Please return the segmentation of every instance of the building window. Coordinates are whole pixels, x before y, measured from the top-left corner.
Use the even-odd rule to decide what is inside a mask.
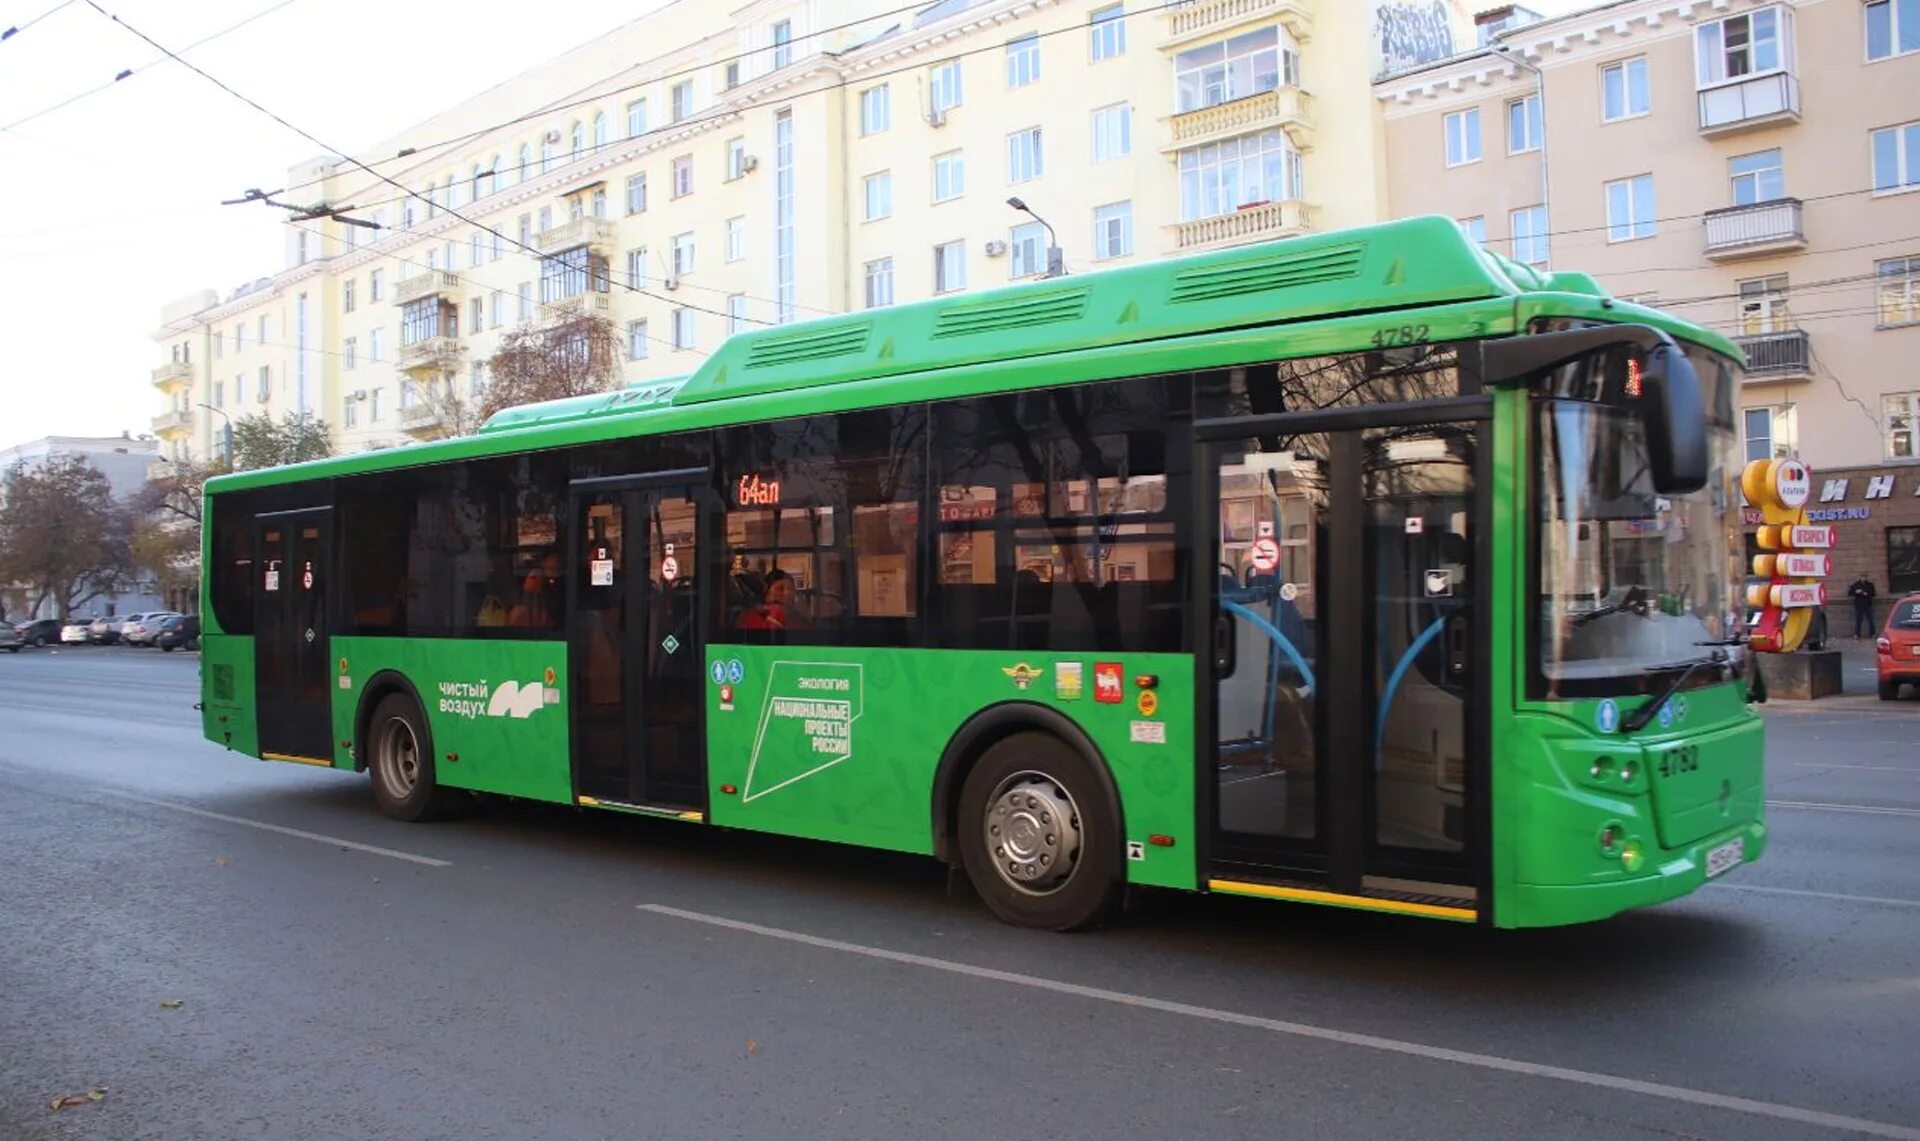
[[[586,130],[582,123],[576,121],[571,125],[570,133],[569,162],[577,162],[584,156],[586,141]]]
[[[1517,154],[1539,149],[1543,138],[1543,124],[1541,104],[1538,95],[1531,95],[1517,100],[1509,101],[1507,105],[1508,137],[1507,148],[1509,154]]]
[[[1011,133],[1007,139],[1008,167],[1008,182],[1017,184],[1041,177],[1044,172],[1040,127],[1034,127]]]
[[[644,212],[647,207],[647,182],[645,172],[629,175],[625,183],[626,199],[626,212],[630,215]]]
[[[578,221],[586,215],[586,209],[583,196],[577,194],[566,199],[569,222]]]
[[[890,85],[882,85],[862,91],[860,99],[861,133],[864,137],[890,130]]]
[[[480,266],[485,258],[485,235],[480,231],[475,231],[470,237],[470,247],[469,264],[470,268]]]
[[[960,60],[951,60],[934,68],[931,73],[929,88],[932,111],[937,117],[962,105],[963,96]]]
[[[671,262],[673,274],[677,277],[693,272],[695,265],[695,240],[693,232],[673,236],[671,243]]]
[[[244,350],[246,342],[244,323],[236,323],[233,338],[236,354]],[[377,301],[381,298],[378,282],[380,270],[373,270],[373,277],[376,283],[373,288],[373,299]]]
[[[1607,204],[1609,242],[1619,242],[1654,236],[1656,229],[1653,176],[1649,174],[1607,183],[1605,187]]]
[[[523,143],[518,150],[518,162],[514,169],[515,173],[515,184],[524,183],[530,176],[532,169],[532,160],[530,147]]]
[[[627,330],[627,344],[628,358],[635,361],[646,359],[648,352],[647,322],[643,320],[634,320],[629,322]]]
[[[1009,41],[1006,46],[1007,82],[1011,89],[1037,82],[1040,76],[1039,38],[1037,34],[1029,34]]]
[[[1094,247],[1096,260],[1104,260],[1132,255],[1133,249],[1133,232],[1130,202],[1121,202],[1097,207],[1094,212]]]
[[[347,337],[342,340],[341,356],[342,362],[341,367],[343,371],[353,371],[357,364],[357,351],[358,341],[356,337]]]
[[[937,203],[951,200],[962,196],[965,191],[965,172],[964,153],[957,150],[934,156],[933,162],[933,201]]]
[[[358,402],[354,394],[349,394],[343,398],[342,411],[342,424],[344,428],[351,429],[357,427]]]
[[[369,416],[369,422],[379,422],[382,417],[382,401],[383,389],[375,388],[370,391],[369,403],[370,407]]]
[[[1301,157],[1281,131],[1271,130],[1179,152],[1179,161],[1182,222],[1226,214],[1245,206],[1304,197],[1304,181]]]
[[[737,59],[726,63],[723,69],[723,89],[731,90],[739,86],[741,79],[741,64]]]
[[[531,321],[534,315],[533,282],[522,282],[517,285],[517,320],[521,322]]]
[[[1920,527],[1908,526],[1891,526],[1884,529],[1887,558],[1887,580],[1889,593],[1898,596],[1920,591]],[[1913,611],[1910,607],[1902,625],[1911,624]]]
[[[791,20],[779,20],[772,25],[773,65],[776,70],[790,65],[792,58],[791,46],[792,40]]]
[[[677,350],[691,350],[697,348],[697,328],[695,311],[689,308],[676,308],[671,314],[673,347]]]
[[[346,279],[342,285],[342,308],[344,313],[350,313],[355,311],[357,303],[357,283],[355,279]],[[221,354],[221,339],[216,333],[214,343],[216,358]]]
[[[1920,456],[1915,437],[1916,412],[1920,410],[1920,393],[1909,392],[1892,394],[1883,397],[1883,411],[1882,422],[1885,428],[1885,456],[1890,459],[1912,459]]]
[[[483,331],[485,318],[485,299],[481,297],[475,297],[470,300],[469,313],[469,335],[477,335]]]
[[[1738,309],[1738,330],[1740,336],[1757,336],[1789,330],[1792,326],[1788,313],[1788,275],[1773,275],[1763,278],[1742,280],[1737,283]]]
[[[1474,216],[1468,218],[1460,219],[1459,223],[1470,239],[1478,245],[1482,246],[1486,245],[1486,229],[1484,216]]]
[[[1179,53],[1175,58],[1177,113],[1184,113],[1248,97],[1298,83],[1298,53],[1291,36],[1276,26],[1248,33],[1221,42]]]
[[[1474,108],[1447,114],[1444,120],[1446,156],[1446,165],[1450,167],[1475,162],[1482,158],[1481,143],[1481,118],[1479,109]]]
[[[673,85],[670,90],[670,110],[672,122],[679,122],[691,116],[693,112],[693,82],[688,79]]]
[[[1784,177],[1781,150],[1775,149],[1734,157],[1729,160],[1733,204],[1737,206],[1752,205],[1784,198]]]
[[[883,258],[865,263],[864,284],[865,307],[869,309],[891,305],[893,301],[893,259]]]
[[[1762,73],[1782,70],[1788,66],[1780,9],[1770,7],[1700,25],[1696,30],[1698,86],[1705,87]]]
[[[1776,411],[1771,408],[1751,408],[1743,411],[1745,457],[1747,461],[1774,459],[1785,454],[1785,448],[1776,451],[1775,432]]]
[[[728,140],[726,151],[726,179],[730,181],[744,176],[746,172],[746,156],[743,137],[736,137]]]
[[[1547,211],[1545,206],[1532,206],[1511,212],[1510,219],[1514,260],[1535,266],[1545,266],[1549,259],[1549,246],[1547,228]]]
[[[1603,94],[1603,119],[1609,122],[1632,118],[1648,114],[1650,110],[1650,93],[1646,57],[1642,56],[1607,65],[1602,70]]]
[[[1871,132],[1871,143],[1873,174],[1873,188],[1876,193],[1892,192],[1920,186],[1920,120]]]
[[[1869,61],[1920,51],[1920,0],[1873,0],[1865,5],[1866,41],[1866,54]]]
[[[727,219],[726,226],[725,260],[730,263],[744,260],[747,254],[747,237],[745,216]]]
[[[270,341],[270,316],[263,314],[258,317],[258,342],[264,345]]]
[[[505,298],[504,290],[494,290],[490,293],[489,302],[489,328],[499,328],[504,324]]]
[[[1092,112],[1092,160],[1097,163],[1124,157],[1131,153],[1131,109],[1129,104],[1122,103],[1096,109]]]
[[[578,246],[543,258],[540,263],[540,299],[544,305],[583,295],[591,289],[606,293],[610,284],[604,259],[595,257],[587,246]]]
[[[964,289],[966,285],[965,245],[962,240],[937,245],[934,249],[934,290],[936,294],[953,292]]]
[[[517,223],[518,229],[518,244],[524,248],[531,247],[534,235],[532,227],[532,216],[528,214],[523,214],[518,217]]]
[[[472,361],[470,366],[469,397],[477,399],[484,395],[489,382],[489,366],[487,360]]]
[[[593,217],[597,219],[605,219],[608,215],[608,196],[605,187],[599,187],[594,190],[591,200],[591,212]],[[477,242],[474,250],[476,260],[473,264],[477,265],[480,251]]]
[[[401,346],[413,346],[440,335],[441,301],[436,295],[406,303],[402,309],[401,336]]]
[[[748,324],[748,297],[744,294],[736,293],[728,296],[727,301],[729,335],[743,331]]]
[[[385,360],[384,349],[384,328],[375,328],[368,331],[367,335],[368,345],[368,359],[372,362],[379,362]]]
[[[597,150],[605,147],[609,141],[609,130],[608,117],[604,111],[597,111],[592,121],[592,145]]]
[[[628,138],[636,138],[646,133],[648,129],[647,116],[647,100],[643,97],[628,102],[626,109],[626,126]]]
[[[504,238],[498,230],[489,230],[491,253],[491,260],[498,261],[504,256]]]
[[[647,255],[646,247],[638,247],[627,252],[625,261],[626,269],[626,286],[631,289],[637,289],[645,285],[647,281],[646,265]]]
[[[1045,235],[1043,226],[1036,222],[1014,227],[1010,232],[1010,264],[1009,277],[1015,279],[1039,275],[1046,267]]]
[[[257,401],[262,404],[269,401],[272,389],[271,368],[263,365],[259,367],[258,374]]]
[[[884,171],[867,176],[863,180],[865,214],[863,220],[872,221],[889,217],[892,210],[892,185],[890,172]]]
[[[1095,10],[1089,15],[1090,53],[1093,61],[1097,62],[1123,55],[1126,49],[1126,34],[1124,4],[1116,4]]]
[[[693,192],[693,165],[691,156],[681,156],[674,159],[671,166],[671,197],[680,198]]]
[[[1920,321],[1920,254],[1876,261],[1879,326],[1884,327],[1913,324]]]

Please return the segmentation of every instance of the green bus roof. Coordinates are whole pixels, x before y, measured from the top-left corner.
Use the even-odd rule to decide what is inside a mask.
[[[489,419],[476,436],[222,476],[208,483],[210,493],[337,475],[519,452],[619,434],[612,421],[629,430],[669,430],[668,421],[719,422],[724,402],[747,401],[756,414],[787,415],[761,399],[850,383],[898,378],[905,384],[943,370],[1108,349],[1203,334],[1364,313],[1527,297],[1548,309],[1589,309],[1607,295],[1589,276],[1573,273],[1544,274],[1486,251],[1449,218],[1434,215],[1253,245],[748,331],[729,337],[691,376],[638,382],[614,391],[505,409]],[[1736,358],[1739,352],[1725,338],[1657,311],[1608,300],[1608,319],[1648,323]],[[709,413],[690,417],[663,415],[675,410]],[[592,424],[599,432],[569,433]]]

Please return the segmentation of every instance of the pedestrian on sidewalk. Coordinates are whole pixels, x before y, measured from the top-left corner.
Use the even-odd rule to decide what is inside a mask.
[[[1873,601],[1876,596],[1876,587],[1864,573],[1849,588],[1848,594],[1852,601],[1854,618],[1853,636],[1857,638],[1873,636]]]

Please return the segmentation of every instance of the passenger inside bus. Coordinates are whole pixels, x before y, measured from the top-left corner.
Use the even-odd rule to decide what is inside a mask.
[[[759,604],[744,610],[737,625],[741,629],[779,630],[801,625],[800,616],[794,605],[795,595],[793,580],[787,572],[777,568],[770,571],[766,577],[766,584]]]
[[[549,628],[557,626],[562,602],[561,560],[557,549],[548,548],[539,557],[522,580],[520,598],[508,613],[508,626],[528,628]]]

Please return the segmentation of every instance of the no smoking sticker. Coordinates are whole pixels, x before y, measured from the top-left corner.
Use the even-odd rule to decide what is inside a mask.
[[[1256,571],[1269,572],[1277,567],[1280,559],[1280,549],[1276,541],[1270,537],[1263,537],[1255,540],[1250,547],[1249,556],[1251,564]]]

